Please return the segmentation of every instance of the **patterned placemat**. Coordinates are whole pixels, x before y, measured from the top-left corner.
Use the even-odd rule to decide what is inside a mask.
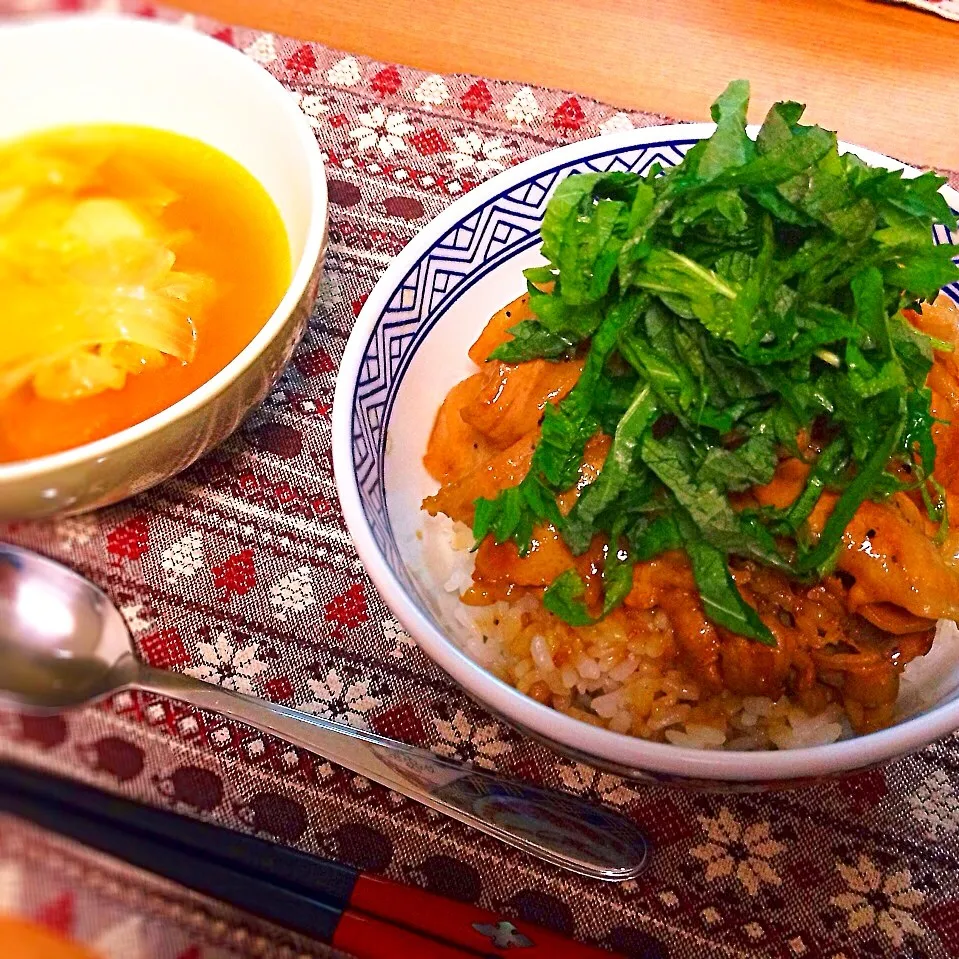
[[[306,338],[273,394],[233,438],[181,477],[118,507],[56,523],[7,525],[0,535],[71,564],[103,587],[120,605],[146,661],[177,670],[610,803],[642,823],[657,844],[651,869],[638,881],[613,886],[582,880],[529,859],[301,750],[175,703],[126,693],[94,709],[43,719],[0,713],[0,754],[69,775],[114,792],[258,834],[457,898],[534,921],[643,959],[763,956],[791,959],[959,956],[959,739],[953,738],[888,768],[820,788],[765,796],[706,796],[638,786],[564,759],[524,739],[480,710],[418,650],[380,600],[356,557],[337,505],[330,453],[330,416],[336,368],[355,317],[386,264],[424,224],[461,193],[512,164],[573,139],[662,121],[651,114],[619,111],[582,96],[469,76],[428,74],[294,40],[140,7],[142,15],[176,18],[244,51],[282,81],[310,120],[327,161],[331,203],[330,245],[321,293]]]

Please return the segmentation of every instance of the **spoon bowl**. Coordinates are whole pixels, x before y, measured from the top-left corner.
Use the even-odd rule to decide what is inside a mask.
[[[58,711],[90,704],[125,688],[136,688],[172,697],[282,738],[555,865],[594,878],[619,881],[636,877],[647,862],[647,842],[634,823],[612,810],[569,795],[510,780],[436,756],[430,752],[178,674],[158,670],[138,661],[125,620],[106,594],[67,567],[23,549],[0,543],[0,702],[26,711]]]
[[[132,679],[136,664],[131,654],[130,634],[121,614],[103,592],[58,563],[0,543],[0,662],[2,666],[0,702],[32,711],[58,711],[96,701]]]

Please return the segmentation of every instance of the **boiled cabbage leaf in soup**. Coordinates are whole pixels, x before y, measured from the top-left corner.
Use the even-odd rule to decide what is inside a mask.
[[[215,293],[213,280],[201,273],[176,270],[176,249],[189,237],[164,230],[159,215],[177,196],[128,163],[104,177],[104,167],[117,161],[105,156],[99,164],[88,167],[31,148],[7,150],[0,160],[0,288],[3,298],[4,335],[0,340],[0,401],[27,384],[43,399],[70,400],[124,387],[127,377],[171,361],[189,363],[196,349],[195,318]],[[122,199],[91,187],[106,180],[120,183]]]

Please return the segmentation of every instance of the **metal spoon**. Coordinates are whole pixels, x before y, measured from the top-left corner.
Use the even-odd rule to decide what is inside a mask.
[[[89,704],[128,687],[161,694],[249,725],[318,754],[395,791],[555,865],[592,878],[618,882],[637,876],[646,864],[648,848],[644,836],[631,821],[609,809],[569,795],[510,780],[436,756],[430,752],[178,674],[162,671],[141,663],[134,655],[131,636],[121,614],[102,591],[68,568],[26,550],[0,543],[0,701],[28,710],[55,711]]]

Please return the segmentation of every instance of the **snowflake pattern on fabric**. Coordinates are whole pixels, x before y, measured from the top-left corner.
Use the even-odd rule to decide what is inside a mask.
[[[311,701],[301,704],[299,708],[307,712],[319,715],[336,722],[343,722],[356,727],[368,728],[367,714],[381,705],[382,701],[370,692],[371,681],[365,678],[350,682],[345,680],[334,670],[330,670],[323,680],[308,679],[308,687],[315,698]]]
[[[908,868],[884,874],[868,856],[860,855],[855,865],[838,864],[837,869],[849,888],[831,899],[832,903],[845,911],[849,930],[854,932],[874,926],[881,930],[892,945],[898,949],[902,947],[907,936],[920,936],[924,933],[913,912],[924,903],[925,895],[912,887]]]
[[[493,769],[497,758],[510,751],[511,746],[501,738],[503,728],[495,723],[475,725],[462,710],[457,710],[454,716],[449,719],[436,718],[434,722],[441,739],[433,747],[434,751],[440,755],[462,760]]]
[[[764,883],[778,887],[783,882],[773,864],[774,860],[786,850],[786,845],[770,837],[770,822],[757,822],[746,825],[738,821],[725,805],[715,818],[699,817],[708,841],[690,849],[690,856],[705,863],[705,878],[709,881],[734,876],[749,895],[756,896]]]
[[[232,438],[176,479],[121,505],[75,520],[7,525],[0,536],[66,562],[94,580],[123,610],[145,660],[475,763],[609,804],[640,823],[655,843],[651,870],[635,882],[615,885],[590,882],[533,861],[303,750],[172,701],[127,691],[95,707],[60,718],[0,714],[0,756],[28,763],[160,806],[244,830],[320,855],[362,862],[374,872],[496,910],[505,919],[531,919],[627,956],[645,959],[886,959],[953,959],[959,955],[959,741],[951,738],[889,768],[795,792],[749,796],[690,794],[632,783],[563,758],[522,737],[482,711],[420,651],[382,602],[353,549],[338,506],[329,445],[335,374],[350,331],[378,277],[410,239],[456,197],[516,162],[575,139],[663,122],[663,118],[608,106],[575,94],[474,77],[428,73],[158,8],[154,13],[228,42],[277,77],[306,116],[325,156],[330,200],[330,236],[324,275],[307,334],[273,392]],[[257,955],[324,955],[314,944],[290,944],[279,930],[259,931],[248,940]],[[62,888],[55,872],[38,878],[36,905],[55,917]],[[0,825],[0,902],[5,894],[5,827]],[[157,959],[184,959],[176,952],[156,952]]]
[[[449,156],[453,163],[454,169],[458,171],[470,169],[484,177],[504,169],[511,152],[500,137],[485,139],[471,130],[467,135],[451,137],[456,150],[450,152]]]
[[[601,772],[580,762],[574,765],[561,767],[559,773],[563,784],[570,792],[581,793],[592,792],[605,802],[620,806],[630,803],[636,796],[636,791],[620,778]]]
[[[253,680],[267,669],[267,665],[256,658],[258,644],[251,644],[238,648],[232,644],[227,632],[220,632],[212,642],[200,642],[197,647],[203,662],[199,665],[188,667],[185,672],[203,681],[219,685],[232,690],[250,695],[254,692]]]
[[[407,150],[407,144],[404,137],[415,130],[409,122],[405,113],[388,114],[380,106],[374,106],[367,112],[360,115],[357,119],[357,125],[349,131],[349,136],[355,140],[357,148],[362,151],[378,150],[386,159],[397,153]]]

